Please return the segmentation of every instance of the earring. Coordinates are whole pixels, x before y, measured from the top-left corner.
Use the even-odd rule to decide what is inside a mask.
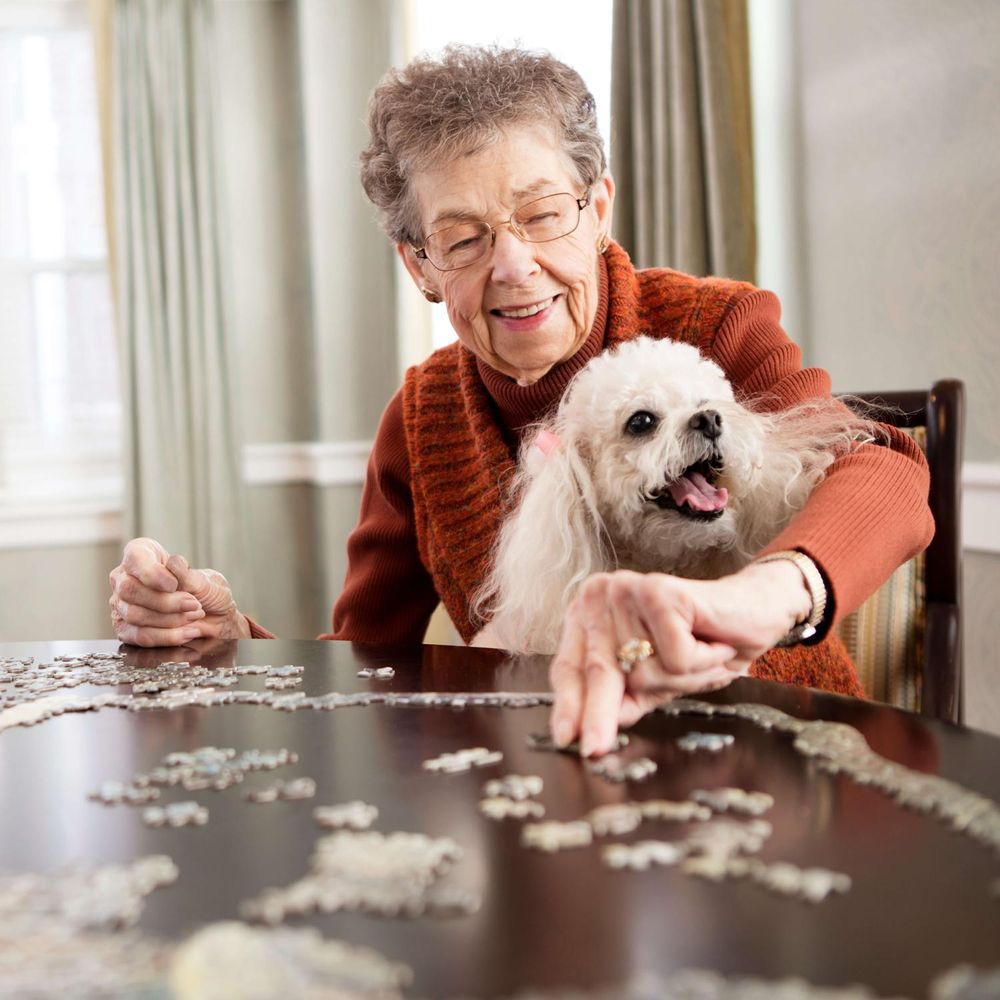
[[[442,302],[441,297],[435,292],[425,286],[421,286],[420,290],[425,299],[432,304],[437,304]]]
[[[608,248],[609,244],[609,238],[607,232],[601,234],[596,243],[597,253],[604,254]]]

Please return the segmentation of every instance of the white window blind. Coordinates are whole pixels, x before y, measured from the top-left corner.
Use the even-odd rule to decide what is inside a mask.
[[[108,267],[92,39],[82,3],[18,4],[13,19],[0,6],[0,506],[9,538],[12,518],[36,518],[45,505],[120,506],[120,442],[121,408]]]

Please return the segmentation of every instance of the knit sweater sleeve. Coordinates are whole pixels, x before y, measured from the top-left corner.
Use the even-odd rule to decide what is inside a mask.
[[[859,606],[900,565],[927,546],[934,531],[928,503],[929,471],[921,449],[909,436],[896,428],[886,427],[887,443],[866,445],[833,463],[805,506],[761,553],[795,548],[812,557],[826,577],[834,612],[825,619],[831,625]],[[743,284],[735,294],[719,327],[704,336],[701,349],[720,364],[737,390],[749,396],[770,398],[782,408],[812,397],[830,396],[830,378],[821,368],[801,368],[801,352],[780,327],[780,306],[775,295]]]
[[[344,586],[332,612],[333,631],[318,638],[391,644],[420,643],[439,597],[418,553],[410,480],[410,470],[403,425],[402,390],[391,399],[383,415],[369,462],[358,523],[348,539],[348,568]]]

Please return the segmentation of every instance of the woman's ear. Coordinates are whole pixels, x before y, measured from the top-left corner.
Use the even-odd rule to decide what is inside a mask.
[[[593,187],[592,200],[597,216],[599,233],[606,233],[610,238],[613,218],[613,206],[615,191],[615,183],[610,173],[606,170]]]
[[[416,256],[412,246],[407,243],[401,242],[396,244],[396,251],[414,283],[420,292],[426,297],[428,292],[436,296],[438,301],[441,301],[440,291],[433,279],[428,279],[424,272],[424,263]]]

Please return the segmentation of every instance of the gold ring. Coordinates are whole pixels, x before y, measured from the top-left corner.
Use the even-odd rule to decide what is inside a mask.
[[[624,674],[629,674],[636,664],[645,660],[654,655],[654,648],[650,641],[646,639],[632,638],[621,645],[617,652],[618,665]]]

